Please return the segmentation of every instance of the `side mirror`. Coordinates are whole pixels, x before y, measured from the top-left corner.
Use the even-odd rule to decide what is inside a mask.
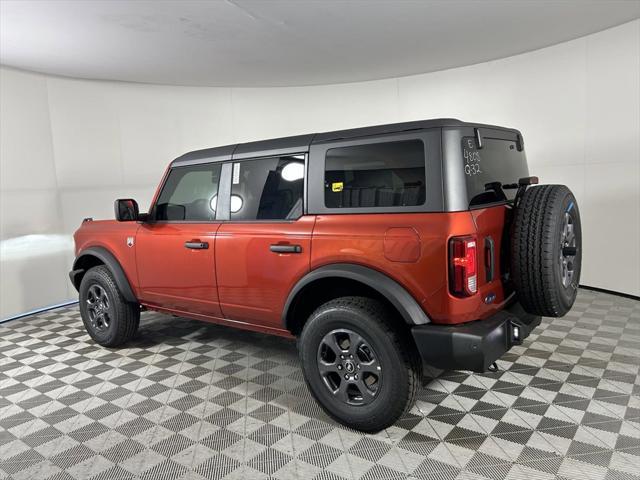
[[[133,199],[117,199],[114,206],[115,208],[115,217],[117,221],[137,221],[139,218],[139,208],[137,202]]]

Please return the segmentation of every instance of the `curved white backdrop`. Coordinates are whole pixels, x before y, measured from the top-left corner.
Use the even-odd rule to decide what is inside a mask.
[[[577,196],[583,220],[584,250],[582,284],[640,296],[640,19],[593,35],[526,54],[472,66],[416,76],[361,83],[293,88],[220,88],[159,86],[66,79],[2,68],[0,72],[0,318],[74,298],[76,294],[66,277],[73,257],[70,236],[84,217],[112,218],[114,198],[133,195],[145,210],[168,161],[189,150],[244,141],[384,123],[443,117],[516,127],[523,132],[531,173],[539,176],[544,183],[566,183]]]

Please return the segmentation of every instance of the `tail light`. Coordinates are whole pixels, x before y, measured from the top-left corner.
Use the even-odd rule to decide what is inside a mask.
[[[460,296],[469,296],[474,295],[477,291],[477,243],[475,237],[455,237],[450,240],[449,246],[450,268],[450,290],[453,295]]]

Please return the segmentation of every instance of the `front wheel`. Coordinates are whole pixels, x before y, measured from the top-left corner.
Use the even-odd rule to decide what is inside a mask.
[[[111,273],[107,267],[101,265],[90,269],[82,279],[79,290],[79,299],[81,316],[86,329],[91,338],[99,344],[106,347],[113,347],[118,346],[130,340],[138,329],[140,316],[140,305],[127,302],[118,287]]]
[[[390,426],[413,405],[421,374],[420,361],[408,337],[390,322],[391,315],[383,304],[375,300],[361,297],[342,297],[326,303],[317,309],[306,322],[298,343],[304,376],[311,393],[328,415],[346,426],[367,432],[375,432]]]

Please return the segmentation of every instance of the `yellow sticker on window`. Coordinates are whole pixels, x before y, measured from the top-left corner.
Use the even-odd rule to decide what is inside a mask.
[[[343,189],[343,182],[336,182],[332,183],[332,192],[341,192]]]

